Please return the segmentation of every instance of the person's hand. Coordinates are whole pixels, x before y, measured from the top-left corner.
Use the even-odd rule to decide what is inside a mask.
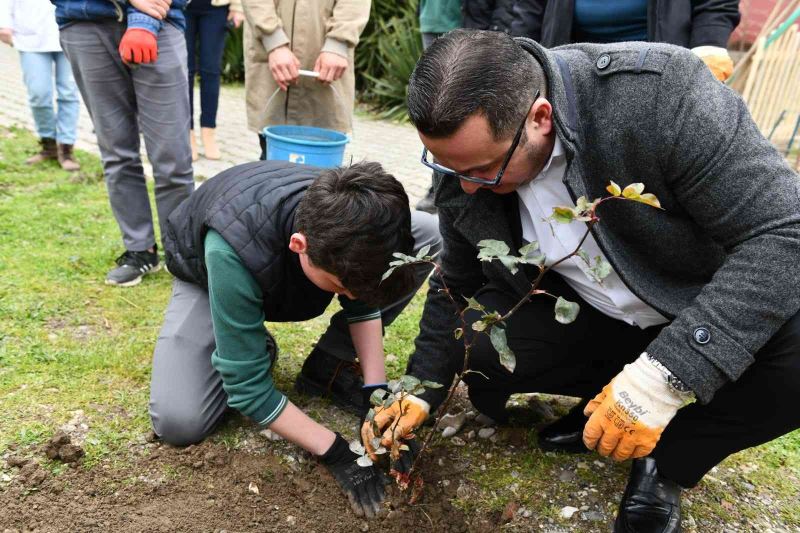
[[[384,487],[384,478],[378,469],[373,465],[365,467],[359,466],[355,461],[361,456],[351,451],[348,442],[337,432],[334,442],[326,453],[320,457],[320,461],[331,473],[340,487],[347,496],[352,509],[357,516],[364,516],[371,518],[380,513],[385,496]]]
[[[10,28],[0,28],[0,41],[8,45],[13,47],[13,30]]]
[[[270,52],[268,57],[269,67],[273,77],[282,90],[286,91],[289,85],[297,83],[299,76],[299,72],[300,62],[286,44],[275,49]]]
[[[227,18],[228,21],[231,22],[234,28],[239,28],[245,20],[244,14],[240,12],[232,10],[229,11]]]
[[[321,52],[316,61],[313,70],[319,73],[318,82],[327,84],[340,79],[348,67],[348,62],[347,58],[331,52]]]
[[[642,354],[638,359],[624,368],[584,409],[584,414],[590,417],[583,431],[583,443],[590,449],[596,449],[602,456],[610,456],[616,461],[647,456],[654,448],[666,426],[684,404],[684,399],[668,385],[663,373],[648,359],[646,354]]]
[[[124,34],[119,45],[119,52],[123,62],[126,64],[151,63],[156,61],[158,57],[158,48],[156,36],[149,31],[138,28],[130,28]]]
[[[372,443],[376,435],[373,429],[373,423],[377,428],[378,432],[382,432],[381,445],[390,450],[393,441],[405,437],[410,434],[427,419],[429,411],[428,403],[410,394],[405,394],[401,401],[397,400],[387,408],[375,407],[375,416],[373,421],[365,421],[361,428],[362,442],[373,461],[377,459]]]
[[[713,74],[718,80],[723,82],[729,78],[733,71],[734,67],[732,59],[725,48],[713,46],[699,46],[691,50],[706,64]]]
[[[130,0],[131,5],[141,12],[159,20],[163,20],[167,16],[172,0]]]

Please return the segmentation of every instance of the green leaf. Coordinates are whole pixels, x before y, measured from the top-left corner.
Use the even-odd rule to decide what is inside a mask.
[[[487,325],[483,320],[479,320],[475,322],[473,322],[471,326],[473,330],[480,332],[484,331],[486,329]]]
[[[409,375],[404,375],[400,377],[400,382],[403,390],[407,391],[411,391],[420,385],[421,381],[417,378],[413,376]]]
[[[396,393],[400,392],[401,388],[401,385],[399,380],[390,380],[387,385],[389,389],[392,393]]]
[[[389,278],[397,267],[393,266],[387,270],[382,276],[381,278],[381,282],[385,281],[388,277]]]
[[[519,253],[521,257],[525,257],[539,250],[539,243],[536,241],[532,241],[519,249]]]
[[[606,190],[615,197],[617,197],[621,195],[621,190],[620,186],[613,181],[610,181],[610,185],[606,187]]]
[[[584,261],[587,265],[591,266],[591,261],[587,252],[586,252],[582,249],[580,249],[577,253],[576,255]]]
[[[555,307],[555,318],[559,323],[568,324],[572,322],[577,318],[580,308],[580,307],[577,303],[568,301],[562,297],[558,297]]]
[[[367,421],[368,421],[372,422],[374,419],[376,414],[374,409],[370,408],[367,413],[365,419]]]
[[[349,443],[349,449],[355,454],[361,455],[365,454],[365,449],[361,442],[357,440],[354,440]]]
[[[485,310],[485,307],[472,297],[466,297],[465,299],[467,303],[467,309],[472,309],[474,310],[481,311]]]
[[[369,399],[371,404],[376,406],[381,404],[388,393],[388,391],[381,389],[375,389],[372,393]]]
[[[600,280],[605,279],[612,271],[611,265],[600,256],[595,257],[595,265],[592,269],[596,277]]]
[[[590,206],[589,202],[585,196],[580,196],[582,197],[579,197],[576,203],[576,209],[577,213],[582,213],[586,211]]]
[[[489,335],[492,344],[499,354],[499,363],[511,373],[513,373],[516,365],[516,359],[514,353],[508,346],[506,332],[502,327],[493,327]]]
[[[482,261],[490,261],[494,258],[500,256],[508,255],[510,250],[508,246],[505,242],[497,240],[486,239],[478,242],[479,253],[478,258]]]
[[[416,256],[417,261],[422,259],[427,255],[431,248],[431,245],[424,245],[419,251]]]
[[[356,461],[359,466],[363,467],[367,467],[372,466],[373,462],[372,461],[368,455],[361,455]]]
[[[520,260],[516,257],[508,255],[503,256],[499,256],[497,259],[509,270],[512,275],[517,274],[518,270],[517,264]]]
[[[644,193],[646,194],[641,194],[637,201],[661,209],[661,205],[659,200],[654,194],[650,193]]]
[[[625,187],[622,192],[622,196],[626,198],[633,199],[637,198],[641,195],[644,190],[644,184],[640,183],[634,183]]]
[[[422,385],[427,388],[434,389],[438,389],[443,387],[443,385],[439,383],[427,380],[422,380]]]
[[[401,252],[395,252],[391,255],[403,261],[405,263],[404,264],[416,262],[418,258],[411,256],[410,256]]]
[[[559,223],[570,223],[575,219],[575,215],[572,209],[567,207],[554,207],[552,218]]]
[[[463,336],[464,332],[463,328],[459,328],[461,327],[454,329],[454,336],[456,340],[461,339]]]

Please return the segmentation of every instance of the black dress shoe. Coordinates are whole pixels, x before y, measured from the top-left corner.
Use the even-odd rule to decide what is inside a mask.
[[[538,439],[539,447],[546,451],[553,451],[569,453],[586,453],[589,451],[584,444],[582,437],[584,428],[588,418],[582,413],[588,402],[587,400],[582,400],[578,404],[571,409],[568,414],[542,429],[538,434]]]
[[[362,390],[364,383],[360,368],[357,362],[340,359],[320,349],[315,347],[305,361],[295,383],[295,388],[299,393],[310,396],[321,396],[330,398],[335,404],[361,417],[369,409],[369,402]]]
[[[628,483],[620,505],[614,528],[614,533],[674,533],[682,531],[681,527],[680,506],[680,495],[681,489],[678,484],[665,478],[658,473],[655,460],[649,457],[633,460]]]

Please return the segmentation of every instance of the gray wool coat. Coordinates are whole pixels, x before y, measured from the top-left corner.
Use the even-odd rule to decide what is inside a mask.
[[[605,188],[612,179],[622,187],[638,181],[659,198],[663,211],[635,202],[612,202],[599,208],[600,223],[593,228],[593,236],[620,277],[633,293],[672,321],[646,349],[696,392],[698,399],[707,404],[721,386],[740,377],[754,361],[754,355],[800,307],[800,191],[798,177],[757,129],[741,97],[719,82],[691,51],[662,43],[572,44],[548,50],[528,39],[516,40],[542,64],[548,80],[548,98],[553,105],[556,131],[565,148],[569,164],[563,180],[573,199],[583,195],[591,199],[607,195]],[[482,189],[475,196],[462,193],[458,181],[444,176],[435,186],[444,248],[440,261],[451,291],[468,296],[489,282],[500,284],[522,297],[531,285],[524,272],[512,276],[502,264],[477,261],[477,243],[483,239],[497,239],[512,244],[512,226],[519,223],[516,202]],[[408,374],[449,385],[456,369],[444,354],[457,322],[450,301],[438,291],[441,283],[433,276]],[[443,398],[442,391],[429,390],[422,396],[436,406]]]

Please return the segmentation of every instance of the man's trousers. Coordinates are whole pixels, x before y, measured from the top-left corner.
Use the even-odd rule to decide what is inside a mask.
[[[485,374],[469,373],[465,380],[470,388],[470,397],[489,397],[502,398],[504,394],[538,392],[592,398],[621,371],[624,365],[636,359],[659,333],[661,326],[642,329],[604,315],[584,301],[555,272],[545,276],[549,293],[580,303],[581,308],[577,321],[564,326],[554,320],[554,300],[545,296],[535,297],[510,318],[507,327],[508,345],[516,354],[517,366],[512,375],[499,364],[498,355],[484,334],[470,352],[470,368]],[[726,457],[741,450],[767,442],[800,427],[800,412],[797,408],[797,395],[800,390],[800,316],[795,314],[755,356],[755,361],[737,381],[728,383],[718,390],[712,401],[705,405],[696,402],[680,410],[667,427],[651,456],[655,458],[660,473],[684,487],[693,487],[712,468]],[[488,285],[476,294],[476,299],[490,311],[506,312],[517,302],[516,298]],[[450,354],[454,361],[463,361],[463,341],[453,341]],[[466,314],[468,325],[480,317],[475,311]]]
[[[153,221],[140,153],[140,127],[153,171],[156,204],[162,237],[167,217],[194,189],[189,132],[189,106],[186,44],[182,32],[170,23],[165,23],[158,36],[158,60],[154,63],[126,66],[121,59],[117,48],[127,26],[112,20],[106,21],[71,23],[60,30],[61,44],[72,66],[73,74],[92,119],[100,150],[111,207],[120,229],[126,250],[143,251],[156,244]]]

